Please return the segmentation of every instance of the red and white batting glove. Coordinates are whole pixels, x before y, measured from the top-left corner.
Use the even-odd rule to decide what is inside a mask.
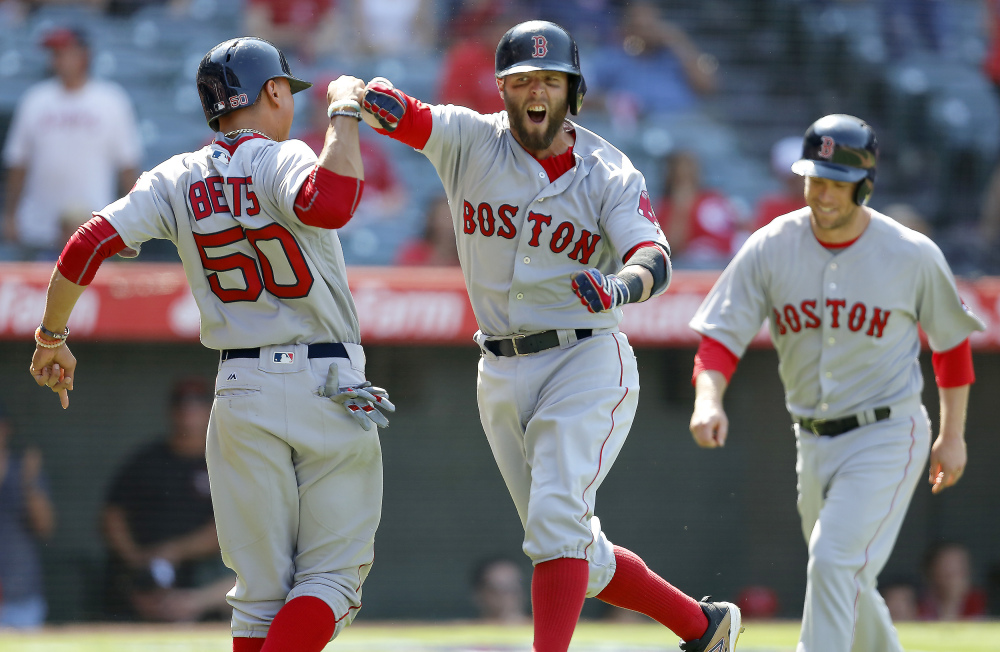
[[[389,399],[386,390],[374,386],[368,381],[356,386],[339,387],[339,369],[336,363],[332,363],[329,368],[325,385],[321,390],[321,394],[342,405],[355,420],[366,430],[370,430],[375,426],[384,428],[389,425],[388,419],[380,410],[387,412],[395,412],[395,407]]]
[[[604,275],[598,270],[594,268],[576,273],[572,277],[572,289],[592,314],[611,310],[625,304],[630,301],[630,292],[625,282],[612,274]]]
[[[375,117],[383,129],[388,132],[394,131],[405,114],[406,108],[406,101],[401,92],[395,89],[389,81],[381,77],[375,77],[366,86],[362,105],[364,109]]]

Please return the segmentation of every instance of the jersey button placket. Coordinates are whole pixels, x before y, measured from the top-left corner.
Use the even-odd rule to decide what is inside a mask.
[[[830,262],[824,267],[822,285],[824,290],[821,294],[820,301],[818,308],[823,316],[822,323],[822,334],[820,358],[819,398],[820,402],[818,408],[821,414],[826,413],[829,409],[828,397],[834,387],[833,374],[828,368],[836,359],[836,353],[833,347],[837,344],[837,338],[832,325],[832,316],[826,304],[828,298],[833,298],[838,286],[837,277],[838,263]]]

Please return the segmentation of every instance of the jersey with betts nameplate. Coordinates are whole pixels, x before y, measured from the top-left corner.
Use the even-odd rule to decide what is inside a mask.
[[[940,250],[931,240],[872,210],[871,222],[856,242],[838,252],[828,250],[813,236],[809,207],[780,217],[754,233],[721,276],[689,325],[695,330],[722,343],[740,357],[767,317],[771,337],[779,356],[779,373],[786,389],[787,408],[794,415],[821,418],[855,413],[878,406],[892,405],[920,394],[923,384],[918,358],[920,347],[918,325],[926,332],[932,351],[947,351],[984,326],[961,302],[952,274]]]
[[[264,138],[244,136],[235,149],[236,140],[224,139],[191,153],[175,156],[142,175],[131,192],[98,213],[110,221],[128,246],[136,248],[151,238],[168,239],[176,245],[201,315],[201,340],[206,347],[217,349],[258,347],[273,344],[326,342],[361,343],[354,302],[349,292],[342,249],[336,230],[307,226],[298,219],[293,208],[297,193],[316,163],[316,155],[300,140],[276,142]]]
[[[622,256],[644,241],[667,243],[653,213],[643,177],[624,154],[597,135],[575,124],[574,167],[551,183],[541,164],[519,145],[510,132],[506,112],[484,116],[459,106],[431,106],[434,127],[422,153],[434,164],[450,202],[456,232],[458,251],[473,309],[482,332],[496,336],[556,329],[616,327],[622,317],[621,309],[592,315],[571,290],[571,273],[593,267],[613,274],[622,267]]]

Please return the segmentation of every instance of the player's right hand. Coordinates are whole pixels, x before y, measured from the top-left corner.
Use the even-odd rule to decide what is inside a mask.
[[[77,362],[67,345],[63,345],[55,348],[36,347],[29,370],[36,382],[40,386],[47,386],[59,395],[61,404],[64,410],[69,407],[68,391],[73,390],[73,379]]]
[[[389,400],[387,391],[379,387],[375,387],[368,381],[355,386],[339,387],[339,369],[336,363],[332,363],[329,368],[326,382],[321,393],[335,402],[340,403],[357,422],[366,430],[370,430],[375,426],[384,428],[389,425],[388,419],[380,410],[387,412],[395,412],[395,405]]]
[[[728,419],[722,407],[715,400],[696,400],[689,427],[693,437],[698,446],[705,448],[724,447],[728,433]]]
[[[396,90],[387,79],[380,77],[374,77],[366,86],[362,106],[364,110],[374,117],[385,131],[392,132],[397,128],[406,111],[406,103],[405,98],[400,91]]]

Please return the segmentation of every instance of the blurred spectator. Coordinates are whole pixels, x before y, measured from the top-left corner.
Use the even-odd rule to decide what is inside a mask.
[[[922,620],[943,620],[950,621],[984,616],[986,612],[986,596],[983,590],[973,586],[970,555],[966,546],[956,542],[945,542],[931,547],[926,556],[924,564],[924,572],[926,589],[919,602],[919,615]]]
[[[984,20],[987,37],[987,50],[983,62],[983,71],[1000,93],[1000,0],[983,0],[985,14]]]
[[[294,56],[307,63],[336,50],[339,44],[346,50],[346,41],[340,15],[336,10],[336,0],[297,0],[293,2],[286,0],[246,0],[245,12],[245,25],[248,35],[264,38],[274,44],[289,56]]]
[[[34,628],[43,624],[48,610],[43,589],[43,575],[37,545],[51,535],[55,526],[55,518],[42,467],[42,454],[37,448],[31,447],[19,453],[9,447],[12,431],[7,415],[0,405],[0,627]]]
[[[618,4],[613,0],[534,0],[530,6],[538,18],[557,23],[569,31],[574,37],[581,49],[585,51],[611,42],[619,29],[618,21],[621,11]]]
[[[979,232],[976,237],[981,243],[988,259],[987,263],[990,273],[1000,271],[1000,166],[997,165],[983,193],[981,215],[979,221]]]
[[[345,13],[349,16],[354,46],[360,54],[379,57],[399,57],[405,59],[425,55],[433,51],[437,42],[437,14],[434,0],[343,0]]]
[[[591,93],[604,96],[606,112],[620,119],[627,112],[634,112],[637,117],[661,114],[691,112],[698,108],[699,96],[713,93],[717,87],[716,77],[717,61],[713,56],[701,52],[681,27],[663,18],[657,5],[647,0],[637,0],[625,6],[621,27],[622,39],[619,44],[602,48],[586,66],[585,76]]]
[[[174,12],[180,14],[187,10],[193,0],[89,0],[89,4],[101,6],[106,13],[113,16],[130,16],[137,11],[146,7],[155,6],[166,6]]]
[[[723,269],[748,235],[741,227],[740,215],[734,205],[722,194],[714,190],[703,188],[698,160],[692,152],[676,151],[667,157],[663,196],[655,211],[672,250],[671,260],[676,268]]]
[[[941,0],[879,0],[883,36],[890,57],[897,59],[913,52],[927,51],[936,53],[941,51],[945,23],[944,4]]]
[[[408,200],[406,189],[399,180],[395,169],[382,144],[370,129],[361,129],[359,135],[361,155],[364,167],[364,186],[361,199],[352,219],[341,231],[348,232],[357,227],[379,221],[390,221],[396,218],[403,209]],[[309,99],[309,130],[298,137],[313,149],[318,156],[322,149],[330,120],[327,114],[327,88],[335,76],[316,75],[319,82],[314,84]]]
[[[987,575],[987,584],[989,612],[991,616],[1000,616],[1000,563],[995,563],[990,568]]]
[[[932,237],[932,228],[924,216],[911,204],[901,202],[888,205],[879,211],[892,218],[899,223],[928,237]]]
[[[524,573],[520,565],[507,557],[493,557],[480,562],[474,570],[472,580],[475,602],[481,620],[494,624],[515,625],[531,623],[531,619],[527,612]]]
[[[210,616],[223,616],[231,612],[225,594],[234,586],[235,578],[222,564],[210,494],[205,453],[207,430],[214,394],[212,384],[202,377],[181,379],[174,385],[170,399],[171,432],[168,436],[143,447],[120,468],[114,480],[102,514],[103,532],[111,553],[107,602],[108,616],[167,622],[194,622]]]
[[[452,21],[459,36],[448,48],[443,56],[442,69],[437,92],[438,103],[465,106],[483,114],[495,113],[504,110],[504,105],[497,87],[495,61],[497,43],[510,26],[519,21],[505,10],[506,4],[499,2],[489,4],[470,3]]]
[[[744,618],[751,619],[774,619],[779,609],[779,601],[776,593],[771,587],[760,585],[752,585],[741,589],[737,599],[737,604],[740,608]]]
[[[889,611],[891,617],[894,622],[911,621],[917,620],[919,616],[918,603],[918,590],[916,582],[907,578],[890,578],[885,581],[880,580],[878,588]]]
[[[129,190],[137,178],[142,151],[133,110],[125,91],[115,83],[89,79],[89,50],[85,34],[78,29],[58,28],[46,34],[43,43],[51,52],[56,77],[36,84],[24,94],[14,114],[3,153],[7,179],[3,219],[4,239],[24,248],[23,257],[54,259],[65,242],[62,229],[67,218],[89,220],[92,211],[99,210]]]
[[[442,194],[430,203],[425,220],[424,230],[420,237],[403,244],[398,253],[395,261],[397,265],[453,266],[459,264],[455,232],[451,209],[446,196]]]
[[[777,141],[772,147],[770,155],[771,173],[783,184],[780,192],[767,194],[760,198],[756,208],[752,226],[754,231],[768,224],[777,217],[805,207],[804,190],[804,182],[805,178],[792,172],[790,166],[802,156],[802,136],[788,136]]]

